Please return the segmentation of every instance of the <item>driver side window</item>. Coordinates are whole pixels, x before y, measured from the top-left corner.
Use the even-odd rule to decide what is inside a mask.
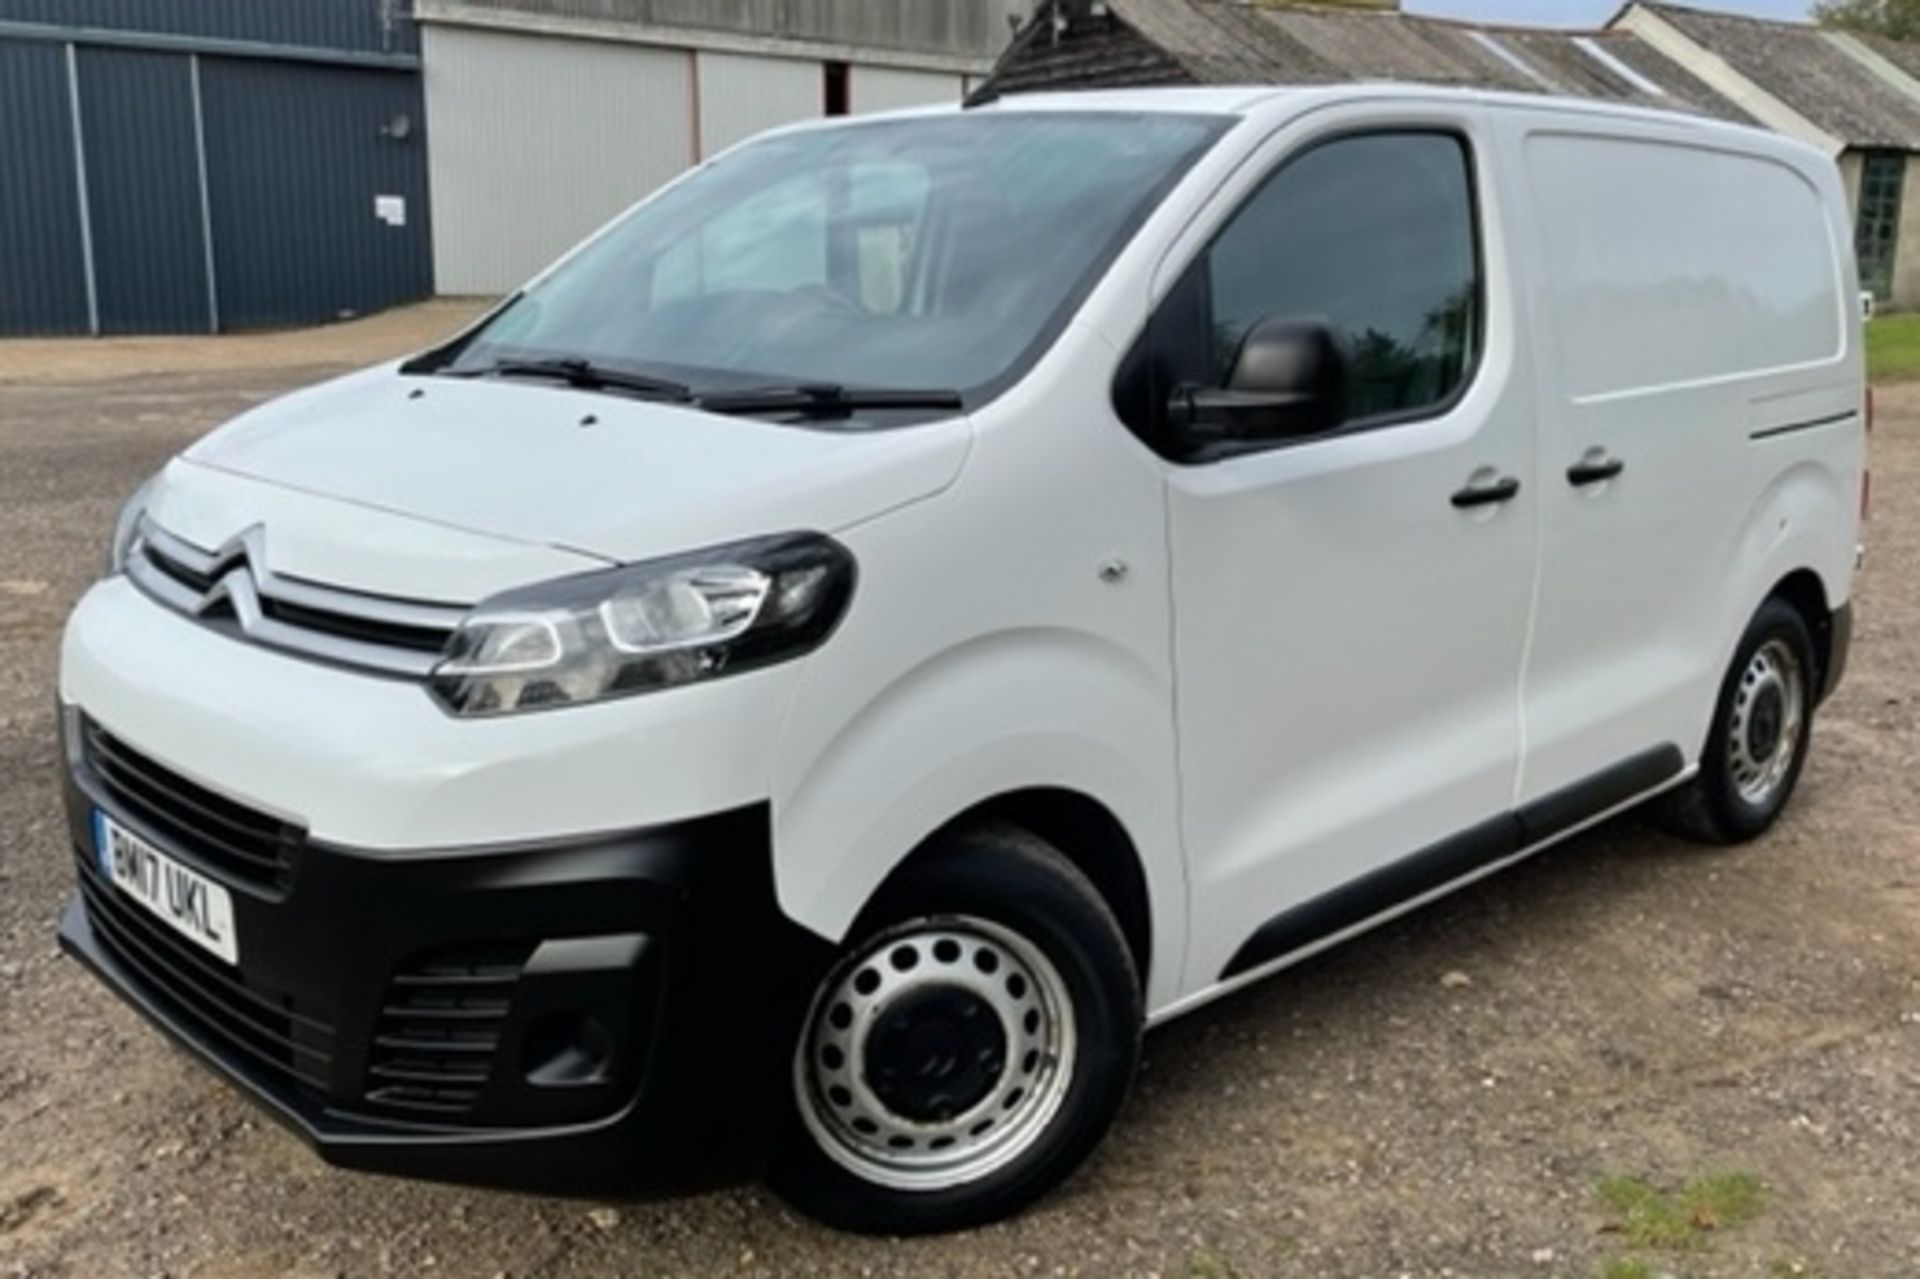
[[[1166,457],[1201,462],[1223,451],[1172,422],[1170,406],[1195,392],[1229,389],[1246,336],[1264,321],[1302,322],[1328,334],[1341,372],[1343,414],[1332,427],[1349,429],[1409,420],[1441,411],[1464,390],[1479,357],[1483,294],[1475,197],[1467,142],[1450,132],[1412,130],[1351,135],[1316,144],[1284,161],[1234,214],[1166,296],[1115,379],[1115,407],[1136,433]],[[1226,451],[1269,448],[1299,435],[1249,436]]]
[[[1319,144],[1287,161],[1234,217],[1198,264],[1208,308],[1201,385],[1224,387],[1245,334],[1264,317],[1319,317],[1329,322],[1347,360],[1349,421],[1408,416],[1446,404],[1463,385],[1473,365],[1478,340],[1480,287],[1473,193],[1465,141],[1449,133],[1411,132],[1358,135]]]

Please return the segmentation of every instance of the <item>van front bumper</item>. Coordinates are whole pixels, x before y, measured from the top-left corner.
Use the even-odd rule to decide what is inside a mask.
[[[60,943],[125,1000],[339,1166],[561,1194],[659,1194],[719,1185],[755,1174],[777,1124],[804,999],[831,948],[782,916],[775,902],[765,805],[606,837],[443,851],[398,858],[309,842],[292,853],[290,873],[274,884],[230,884],[240,960],[234,968],[197,949],[118,891],[100,869],[93,844],[96,807],[187,864],[207,868],[190,843],[131,812],[80,753],[70,749],[66,798],[80,886],[60,925]]]

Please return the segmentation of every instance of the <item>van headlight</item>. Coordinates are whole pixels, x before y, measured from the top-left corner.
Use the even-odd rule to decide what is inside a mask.
[[[432,691],[455,715],[480,716],[587,703],[722,677],[804,655],[825,640],[842,617],[852,592],[856,568],[849,552],[826,536],[797,534],[761,539],[561,579],[505,593],[477,606],[450,637],[445,653],[429,677]]]

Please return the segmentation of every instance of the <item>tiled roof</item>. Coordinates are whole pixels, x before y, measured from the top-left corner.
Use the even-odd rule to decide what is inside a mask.
[[[1893,41],[1841,36],[1809,25],[1777,22],[1702,11],[1669,4],[1653,3],[1636,6],[1660,18],[1816,126],[1848,146],[1920,150],[1920,100],[1882,78],[1845,50],[1844,40],[1855,39],[1911,76],[1920,76],[1920,47]]]
[[[1486,27],[1388,12],[1249,3],[1244,0],[1106,0],[1105,7],[1067,4],[1067,30],[1056,35],[1045,9],[1002,60],[989,87],[996,92],[1170,82],[1315,84],[1364,79],[1383,79],[1528,92],[1548,92],[1686,110],[1751,124],[1744,112],[1680,66],[1625,31],[1583,33]]]

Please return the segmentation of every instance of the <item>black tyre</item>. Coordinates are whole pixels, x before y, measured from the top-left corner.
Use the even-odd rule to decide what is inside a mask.
[[[832,1226],[861,1232],[905,1235],[963,1228],[1016,1213],[1074,1171],[1105,1133],[1125,1098],[1136,1065],[1142,1024],[1141,990],[1121,928],[1093,885],[1046,843],[1014,827],[987,825],[949,835],[877,895],[818,989],[795,1051],[788,1118],[770,1175],[772,1187],[794,1207]]]
[[[1724,681],[1697,775],[1686,785],[1658,799],[1651,812],[1658,824],[1672,833],[1704,842],[1728,844],[1751,840],[1770,828],[1794,792],[1808,750],[1815,697],[1821,676],[1809,626],[1797,609],[1777,598],[1766,602],[1750,623]]]

